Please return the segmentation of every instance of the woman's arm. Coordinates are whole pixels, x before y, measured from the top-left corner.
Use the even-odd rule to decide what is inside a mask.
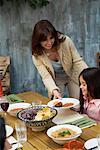
[[[59,91],[59,89],[56,85],[54,80],[50,73],[48,71],[46,67],[41,61],[41,60],[38,59],[33,56],[32,55],[33,62],[39,73],[42,78],[42,80],[45,86],[51,94],[53,94],[56,92],[53,93],[53,90],[58,89]]]

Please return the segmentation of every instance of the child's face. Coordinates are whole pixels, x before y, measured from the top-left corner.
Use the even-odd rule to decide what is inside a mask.
[[[88,94],[87,89],[87,85],[85,81],[81,75],[80,78],[80,87],[82,91],[83,96],[87,96],[87,92]]]

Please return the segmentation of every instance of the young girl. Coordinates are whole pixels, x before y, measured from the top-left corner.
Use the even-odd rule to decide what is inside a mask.
[[[90,117],[97,121],[100,121],[100,69],[98,68],[89,68],[85,69],[81,72],[79,76],[80,88],[80,113],[85,113]]]

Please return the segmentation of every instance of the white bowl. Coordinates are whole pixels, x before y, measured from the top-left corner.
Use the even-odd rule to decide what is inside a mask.
[[[13,103],[15,104],[10,104],[7,112],[11,115],[13,116],[17,116],[17,114],[20,110],[30,107],[32,105],[29,103]]]
[[[79,105],[79,100],[74,98],[62,98],[60,99],[56,99],[49,101],[47,105],[50,107],[54,108],[58,110],[65,110]],[[73,105],[64,107],[63,106],[59,107],[55,107],[55,103],[58,102],[62,102],[63,105],[67,103],[73,103]]]
[[[67,124],[62,124],[64,125],[57,125],[52,127],[47,130],[47,134],[52,140],[58,144],[62,145],[66,143],[67,141],[75,139],[80,136],[82,132],[81,128],[80,128],[76,126]],[[72,130],[76,132],[77,133],[73,136],[69,138],[56,138],[51,135],[53,132],[58,130],[62,128],[67,128]]]

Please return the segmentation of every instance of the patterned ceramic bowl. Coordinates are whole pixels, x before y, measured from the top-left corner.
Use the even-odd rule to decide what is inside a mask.
[[[57,114],[57,110],[53,108],[51,108],[46,105],[39,105],[29,108],[27,108],[23,110],[20,111],[20,113],[19,111],[17,115],[19,119],[25,122],[27,126],[32,128],[33,131],[42,131],[47,127],[50,122],[52,122],[52,120]]]

